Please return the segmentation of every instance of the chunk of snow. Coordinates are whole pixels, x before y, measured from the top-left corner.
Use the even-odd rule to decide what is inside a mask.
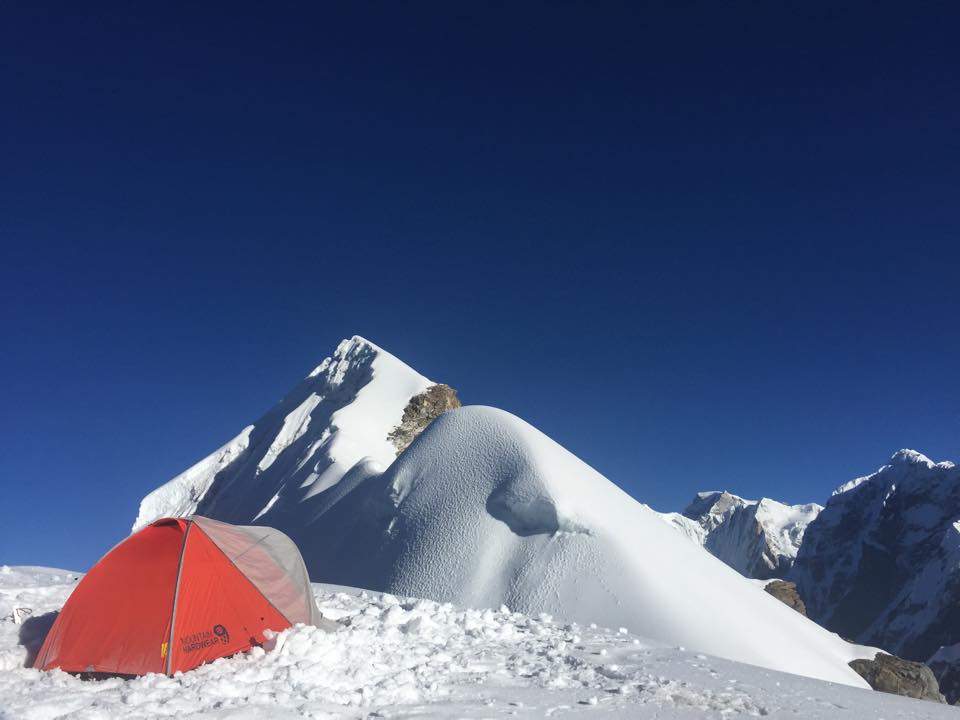
[[[624,646],[621,634],[599,629],[586,632],[580,649],[564,643],[566,628],[520,614],[507,615],[411,598],[390,598],[349,588],[314,585],[317,601],[324,615],[341,617],[340,630],[332,633],[302,625],[274,634],[266,645],[168,678],[156,674],[130,680],[86,681],[59,671],[43,672],[22,667],[27,655],[13,623],[0,623],[0,708],[9,720],[72,717],[90,720],[95,718],[218,717],[256,718],[417,716],[442,718],[517,715],[528,717],[593,715],[600,705],[613,717],[655,717],[667,720],[695,717],[764,716],[833,720],[888,717],[934,720],[954,718],[955,708],[775,672],[712,657],[700,666],[678,651],[646,640],[644,653],[631,644]],[[41,614],[57,610],[74,585],[58,582],[77,574],[45,568],[16,568],[0,577],[0,613],[13,598],[31,597]],[[403,630],[419,619],[424,630],[415,634]],[[598,655],[611,658],[598,665]]]

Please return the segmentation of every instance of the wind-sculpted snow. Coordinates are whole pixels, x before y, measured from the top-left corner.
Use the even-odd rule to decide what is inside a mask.
[[[545,611],[567,619],[626,626],[645,636],[758,665],[859,686],[864,683],[846,664],[857,655],[870,656],[803,618],[667,527],[655,512],[637,502],[583,462],[520,419],[494,408],[468,407],[442,415],[394,464],[381,479],[395,507],[384,528],[382,546],[363,559],[374,567],[390,567],[389,575],[364,578],[363,586],[479,607],[506,605],[531,614]]]
[[[315,584],[318,605],[326,617],[340,625],[334,633],[303,625],[278,633],[266,646],[169,677],[154,674],[135,679],[82,680],[57,670],[46,672],[22,667],[29,651],[18,642],[24,631],[7,617],[14,605],[29,601],[38,617],[60,608],[77,575],[37,568],[0,570],[0,659],[0,716],[6,720],[100,720],[162,718],[234,718],[246,720],[361,718],[471,718],[626,717],[654,720],[729,717],[803,718],[807,720],[909,720],[937,720],[956,716],[952,708],[761,669],[650,641],[623,629],[561,622],[547,615],[530,616],[507,609],[470,609],[442,603]]]

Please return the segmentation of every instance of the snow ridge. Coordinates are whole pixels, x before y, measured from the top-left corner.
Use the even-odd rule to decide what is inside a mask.
[[[434,384],[373,343],[356,336],[341,342],[332,356],[324,360],[281,402],[227,444],[145,497],[133,527],[135,531],[161,516],[183,516],[196,513],[239,524],[256,521],[283,529],[304,524],[312,510],[303,506],[309,498],[333,486],[352,471],[361,471],[365,465],[382,472],[394,459],[396,452],[386,436],[398,424],[409,399]]]
[[[515,416],[489,407],[466,407],[448,412],[428,427],[382,476],[367,476],[327,508],[303,543],[316,579],[481,608],[504,605],[528,614],[547,612],[565,620],[627,627],[647,637],[762,666],[862,686],[846,662],[871,651],[853,647],[816,626],[668,528],[659,517],[553,441]]]

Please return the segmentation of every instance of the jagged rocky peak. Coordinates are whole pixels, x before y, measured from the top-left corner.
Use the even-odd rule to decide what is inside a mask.
[[[909,660],[926,661],[942,646],[960,643],[960,521],[960,469],[950,462],[935,462],[914,450],[900,450],[878,471],[843,485],[833,494],[815,522],[809,526],[792,572],[812,619],[833,631],[861,643],[881,647]],[[941,662],[937,672],[944,673],[952,663]]]
[[[725,491],[708,491],[697,494],[682,514],[670,513],[663,516],[666,521],[730,566],[748,577],[763,579],[786,576],[796,556],[806,528],[822,508],[817,503],[789,506],[767,498],[757,501],[749,500]]]
[[[226,444],[144,498],[134,530],[161,516],[182,516],[196,513],[233,523],[263,522],[292,533],[310,522],[324,501],[341,481],[385,470],[396,458],[396,447],[388,436],[404,423],[407,407],[422,408],[412,413],[410,433],[428,422],[426,418],[438,403],[437,385],[383,349],[358,335],[340,342],[333,353],[300,381],[280,402]],[[425,396],[426,402],[413,403],[414,398]]]
[[[455,409],[461,406],[456,390],[448,385],[440,383],[432,386],[411,398],[404,410],[401,423],[390,431],[388,438],[395,447],[398,455],[405,450],[422,431],[434,420],[445,412]]]
[[[725,518],[738,509],[756,504],[755,501],[746,500],[725,490],[699,492],[682,513],[686,517],[698,521],[708,533],[723,522]]]

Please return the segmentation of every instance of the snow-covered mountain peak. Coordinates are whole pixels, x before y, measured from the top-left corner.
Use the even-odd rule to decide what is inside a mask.
[[[183,516],[198,512],[230,522],[247,523],[257,520],[283,527],[291,522],[307,522],[305,501],[337,484],[350,473],[381,472],[395,460],[396,449],[389,436],[401,423],[410,400],[435,385],[394,356],[358,335],[339,343],[334,353],[320,364],[272,409],[226,444],[143,499],[135,525],[135,530],[162,516]]]
[[[368,364],[378,355],[386,355],[396,360],[380,347],[360,336],[355,335],[350,338],[341,341],[332,355],[324,359],[307,377],[311,378],[322,376],[325,381],[332,385],[340,385],[350,372]]]
[[[699,492],[681,514],[701,523],[708,532],[723,522],[724,518],[737,509],[756,504],[756,501],[746,500],[725,490],[717,491]]]
[[[950,462],[935,463],[915,450],[901,450],[876,472],[840,487],[807,531],[792,573],[805,602],[810,617],[847,637],[876,644],[905,658],[924,661],[941,645],[960,642],[960,623],[956,611],[960,598],[960,535],[955,527],[960,514],[960,471]]]
[[[856,478],[841,485],[832,493],[831,497],[839,496],[862,487],[866,482],[895,483],[894,478],[904,481],[912,482],[916,480],[924,483],[926,478],[936,476],[936,472],[931,476],[928,471],[948,471],[956,467],[954,463],[950,461],[935,462],[920,452],[910,449],[902,449],[893,454],[888,463],[870,475]]]
[[[815,503],[790,506],[768,498],[757,501],[745,499],[726,491],[699,492],[682,514],[668,513],[662,516],[665,521],[732,567],[748,577],[766,578],[786,575],[796,556],[806,527],[823,508]]]
[[[928,469],[940,468],[943,469],[950,469],[955,467],[954,463],[950,461],[935,462],[923,454],[914,450],[908,449],[901,449],[891,457],[890,465],[918,465]]]
[[[937,464],[923,454],[911,449],[901,449],[892,456],[889,463],[891,465],[922,465],[928,467],[932,467]]]

